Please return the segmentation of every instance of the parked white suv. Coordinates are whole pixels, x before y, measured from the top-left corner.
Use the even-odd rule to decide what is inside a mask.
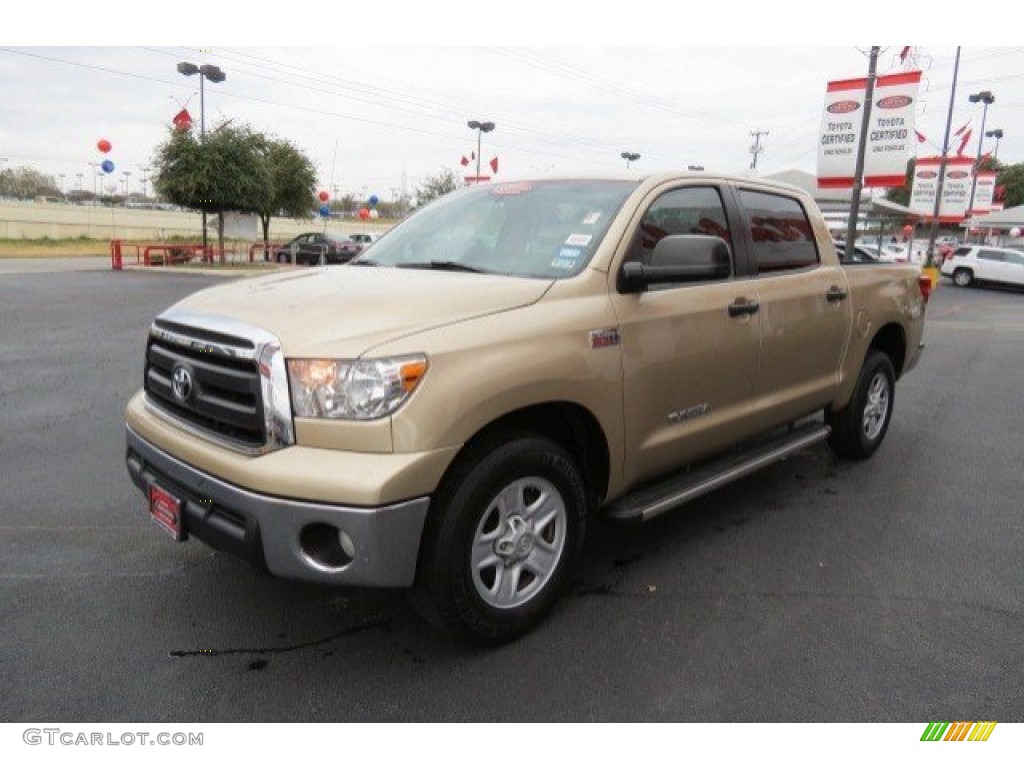
[[[942,264],[941,273],[952,278],[956,286],[965,287],[977,282],[999,283],[1024,286],[1024,252],[1010,249],[976,245],[959,247]]]

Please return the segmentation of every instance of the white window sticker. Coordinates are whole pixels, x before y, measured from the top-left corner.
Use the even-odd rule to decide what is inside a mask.
[[[565,245],[572,246],[579,246],[584,247],[588,245],[592,239],[592,235],[586,234],[572,233],[565,242]]]
[[[581,253],[581,249],[575,248],[563,247],[559,252],[559,258],[576,259]]]
[[[601,216],[601,212],[588,212],[582,221],[582,224],[587,225],[595,225]]]
[[[552,268],[563,270],[571,270],[575,268],[576,264],[575,259],[561,258],[560,257],[554,259],[551,264]]]

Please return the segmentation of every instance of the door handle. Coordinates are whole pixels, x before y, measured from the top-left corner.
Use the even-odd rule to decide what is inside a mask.
[[[826,295],[827,302],[835,302],[843,300],[848,297],[848,291],[844,290],[837,286],[831,286]]]
[[[755,301],[750,301],[742,297],[736,299],[733,303],[728,306],[728,310],[730,317],[735,317],[745,315],[753,315],[759,311],[759,303]]]

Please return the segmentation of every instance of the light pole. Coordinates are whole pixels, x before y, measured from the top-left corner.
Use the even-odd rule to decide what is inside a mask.
[[[98,170],[102,165],[99,163],[86,163],[92,168],[93,176],[93,190],[94,198],[98,196],[98,189],[97,184],[98,174]]]
[[[620,157],[626,160],[626,168],[629,169],[630,163],[638,160],[642,157],[639,153],[631,152],[621,152]]]
[[[57,175],[60,181],[59,188],[62,197],[66,197],[65,188],[65,181],[66,175],[62,173]]]
[[[494,130],[496,126],[494,122],[483,122],[475,120],[469,120],[466,125],[471,129],[477,131],[478,135],[478,144],[476,156],[476,175],[475,182],[479,185],[480,177],[481,151],[481,141],[483,133],[488,133]]]
[[[993,155],[993,159],[998,160],[998,155],[999,141],[1004,135],[1004,131],[1001,129],[995,129],[985,132],[984,136],[996,139],[996,146]]]
[[[83,180],[84,174],[80,172],[76,174],[78,181],[78,187],[79,197],[81,198],[83,184]]]
[[[127,207],[128,189],[128,182],[132,172],[127,170],[122,172],[122,180],[123,192],[125,199],[125,207]]]
[[[201,142],[205,140],[205,113],[204,80],[208,79],[214,83],[222,83],[226,78],[226,74],[217,66],[206,64],[200,66],[187,62],[180,62],[177,66],[177,72],[188,77],[199,73],[200,81],[200,116]],[[201,209],[202,217],[202,231],[203,259],[208,260],[207,216],[206,209]]]
[[[142,196],[144,200],[147,198],[147,192],[148,174],[151,169],[147,166],[143,166],[141,170],[143,174],[141,179],[142,191]]]
[[[978,103],[979,101],[983,103],[983,115],[981,129],[979,133],[978,150],[973,166],[972,181],[971,190],[967,214],[969,218],[973,219],[973,210],[977,181],[977,175],[980,169],[982,144],[985,132],[985,124],[987,116],[987,111],[990,104],[994,103],[995,98],[991,91],[986,90],[978,93],[968,95],[970,103]],[[968,240],[971,232],[968,228]]]

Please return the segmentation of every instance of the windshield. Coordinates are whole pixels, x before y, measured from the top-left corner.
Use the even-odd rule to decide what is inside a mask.
[[[351,263],[427,269],[449,269],[551,279],[575,276],[586,266],[625,199],[638,186],[636,181],[568,181],[520,182],[473,187],[447,195],[424,208],[381,238],[366,256]]]

